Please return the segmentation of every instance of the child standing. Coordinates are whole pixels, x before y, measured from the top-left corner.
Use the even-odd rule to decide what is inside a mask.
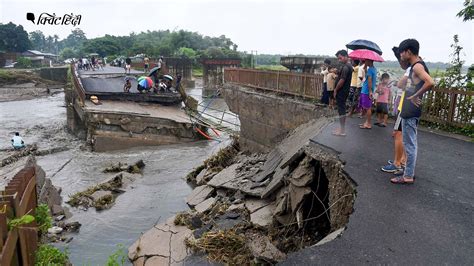
[[[126,77],[125,79],[125,83],[123,88],[124,92],[128,93],[130,91],[131,85],[130,78]]]
[[[327,89],[329,96],[329,104],[330,108],[333,108],[334,106],[335,101],[334,94],[334,90],[336,85],[337,73],[337,69],[333,67],[329,69],[329,73],[327,76]]]
[[[373,124],[382,127],[386,127],[387,125],[388,113],[388,105],[390,97],[391,92],[390,89],[389,81],[390,77],[387,73],[383,73],[381,77],[381,81],[377,87],[377,91],[378,96],[376,102],[376,104],[377,122]]]

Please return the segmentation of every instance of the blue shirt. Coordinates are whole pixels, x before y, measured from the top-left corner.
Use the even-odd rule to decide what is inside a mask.
[[[376,78],[377,80],[376,72],[376,68],[374,67],[369,67],[367,70],[367,71],[361,92],[363,94],[369,95],[369,90],[368,77],[370,76],[372,79],[372,92],[374,92],[376,88]]]

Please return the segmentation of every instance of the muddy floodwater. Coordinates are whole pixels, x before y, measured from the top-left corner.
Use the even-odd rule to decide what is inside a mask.
[[[109,255],[117,249],[117,245],[121,244],[127,249],[140,235],[159,221],[163,221],[170,216],[187,208],[184,199],[192,189],[184,180],[186,174],[208,157],[229,142],[228,137],[221,136],[218,141],[200,141],[195,143],[139,148],[103,153],[95,153],[79,149],[83,142],[66,132],[66,110],[64,104],[64,93],[53,96],[25,101],[0,102],[0,146],[2,158],[5,154],[5,149],[9,147],[11,135],[16,131],[20,132],[27,144],[36,142],[40,148],[68,147],[69,150],[37,158],[38,163],[46,172],[47,177],[51,178],[54,185],[62,188],[63,202],[68,201],[68,196],[113,176],[113,173],[102,173],[103,169],[113,163],[121,162],[132,163],[142,159],[146,165],[142,176],[126,188],[126,192],[120,195],[111,209],[98,212],[92,208],[86,211],[75,208],[69,208],[73,216],[67,221],[79,221],[82,225],[79,233],[71,235],[74,239],[68,244],[57,245],[68,249],[73,265],[104,265]],[[226,109],[223,99],[215,99],[210,105],[217,109]],[[189,91],[195,96],[199,96],[200,90]]]

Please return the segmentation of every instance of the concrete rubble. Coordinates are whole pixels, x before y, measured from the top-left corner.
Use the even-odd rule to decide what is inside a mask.
[[[134,164],[130,165],[119,163],[106,168],[104,172],[108,173],[119,172],[119,173],[97,185],[88,188],[71,196],[67,203],[74,207],[79,207],[86,209],[93,207],[97,210],[101,210],[108,209],[112,207],[118,195],[125,192],[124,188],[130,183],[134,181],[142,172],[145,165],[141,159]]]
[[[343,169],[344,165],[336,152],[316,143],[310,143],[309,139],[315,135],[328,123],[328,119],[321,119],[303,125],[295,130],[275,148],[267,154],[250,154],[240,151],[233,154],[232,159],[225,157],[225,167],[220,167],[214,162],[210,168],[207,162],[187,177],[189,182],[199,184],[187,198],[187,202],[192,210],[177,215],[174,223],[189,228],[192,236],[185,241],[196,256],[206,255],[209,260],[227,264],[276,263],[285,259],[286,254],[316,243],[332,232],[345,227],[352,212],[356,194],[355,189],[356,185]],[[149,257],[158,254],[156,250],[144,251],[140,248],[140,253],[129,253],[130,260],[136,265],[142,265],[141,257]],[[157,246],[158,237],[156,229],[152,229],[154,233],[148,233],[149,245]],[[139,242],[146,249],[141,237],[129,250],[135,250]],[[211,172],[216,174],[209,179],[202,178]],[[213,245],[223,246],[218,250],[212,249]],[[233,250],[239,250],[238,254],[227,253]],[[161,226],[170,226],[168,222]]]

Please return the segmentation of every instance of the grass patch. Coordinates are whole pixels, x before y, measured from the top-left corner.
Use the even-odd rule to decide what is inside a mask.
[[[240,150],[240,147],[239,142],[237,137],[233,137],[233,139],[232,143],[228,146],[222,149],[215,155],[204,161],[205,166],[210,170],[215,171],[220,171],[225,168],[231,165],[233,162],[234,157],[237,155]]]
[[[287,68],[281,65],[257,65],[255,68],[259,70],[263,70],[278,71],[290,71]]]
[[[60,265],[67,265],[68,261],[68,252],[66,251],[63,252],[57,248],[50,245],[41,245],[36,252],[35,265],[38,266]]]
[[[193,68],[192,71],[192,75],[195,77],[202,77],[203,75],[203,69],[201,68]]]
[[[439,124],[439,123],[425,121],[421,120],[420,125],[424,126],[431,129],[444,131],[446,132],[453,133],[466,136],[470,138],[471,138],[471,142],[474,142],[474,125],[470,125],[463,127],[457,127]]]
[[[53,85],[58,84],[60,83],[54,81],[48,80],[41,78],[38,74],[31,70],[26,71],[24,70],[10,70],[0,69],[0,84],[8,85],[10,84],[35,83],[41,83],[47,85]]]

